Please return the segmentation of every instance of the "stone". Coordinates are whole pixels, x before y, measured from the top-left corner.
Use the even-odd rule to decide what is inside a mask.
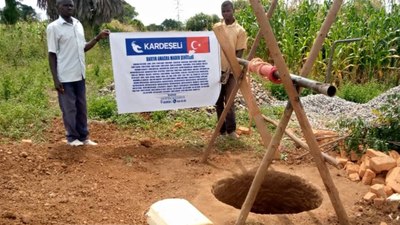
[[[248,135],[252,132],[251,131],[248,127],[240,126],[239,126],[236,131],[239,135],[245,134],[243,135]]]
[[[363,198],[365,200],[369,202],[376,198],[377,196],[375,193],[369,192],[365,194]]]
[[[375,193],[378,197],[382,197],[386,199],[387,196],[386,195],[385,190],[384,192],[385,185],[381,184],[375,184],[370,187],[370,192]]]
[[[376,176],[375,172],[369,169],[367,169],[362,179],[362,183],[366,185],[370,185],[372,183],[372,179],[376,177]]]
[[[388,171],[393,168],[397,166],[397,165],[396,161],[392,158],[388,156],[383,156],[385,157],[374,157],[370,159],[370,170],[371,168],[374,172],[379,173],[383,171]]]
[[[359,154],[354,151],[351,151],[350,154],[350,159],[352,162],[356,162],[360,160],[361,158]]]
[[[374,206],[379,208],[385,204],[385,198],[379,197],[375,198],[373,200]]]
[[[386,185],[385,184],[384,190],[387,196],[390,196],[394,193],[392,188]]]
[[[349,179],[354,182],[360,181],[360,177],[358,173],[351,173],[353,174],[348,175]]]
[[[396,179],[400,179],[400,167],[396,167],[388,171],[387,175],[386,176],[386,183],[390,181],[395,181]]]
[[[336,158],[336,159],[339,165],[340,164],[343,168],[345,166],[348,161],[348,159],[347,158],[337,157]]]
[[[373,157],[378,157],[389,156],[384,153],[383,152],[372,149],[367,149],[365,153],[365,155],[366,155],[372,158]]]
[[[350,162],[346,163],[345,169],[348,176],[349,175],[353,173],[358,173],[358,172],[360,168],[361,167],[357,164],[351,163],[353,162]]]
[[[400,158],[400,154],[396,151],[395,150],[391,150],[389,153],[389,156],[396,160]]]
[[[396,193],[400,193],[400,167],[396,167],[392,169],[387,173],[385,181],[387,186],[391,187]]]
[[[365,161],[362,161],[361,166],[360,164],[359,171],[358,172],[360,177],[362,178],[364,175],[367,168]]]
[[[372,179],[371,185],[379,184],[383,184],[384,186],[385,182],[385,177],[384,177],[380,175],[376,176],[376,177]]]

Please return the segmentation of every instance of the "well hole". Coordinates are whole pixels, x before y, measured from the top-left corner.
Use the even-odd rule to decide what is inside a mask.
[[[260,190],[252,207],[251,212],[259,214],[293,214],[318,208],[322,202],[322,195],[320,191],[310,183],[300,177],[277,171],[268,171],[260,188]],[[236,208],[240,209],[247,195],[255,175],[255,171],[250,172],[219,180],[213,185],[212,190],[215,197],[220,201]]]

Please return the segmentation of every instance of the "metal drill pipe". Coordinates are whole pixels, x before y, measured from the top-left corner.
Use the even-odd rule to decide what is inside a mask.
[[[290,74],[291,79],[295,85],[313,90],[314,91],[328,96],[331,97],[335,96],[336,92],[336,87],[330,84],[324,83],[319,82],[314,80],[303,77],[298,75]],[[246,66],[248,66],[249,62],[250,61],[244,60],[246,59],[237,58],[239,64]],[[280,72],[276,71],[273,74],[273,76],[279,79],[279,73]]]

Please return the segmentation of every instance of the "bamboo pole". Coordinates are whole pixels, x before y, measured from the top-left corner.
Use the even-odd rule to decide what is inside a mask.
[[[329,145],[336,143],[343,140],[347,138],[349,136],[342,136],[344,137],[340,137],[326,143],[320,145],[320,148],[322,148]],[[309,154],[311,152],[307,152],[295,158],[296,159],[300,159]],[[323,152],[323,153],[328,151],[333,148],[331,146],[329,149],[325,149]]]
[[[288,137],[289,137],[295,142],[303,148],[307,150],[309,150],[308,145],[305,143],[293,133],[285,129],[285,131],[284,131]],[[329,163],[339,169],[341,169],[341,165],[340,164],[336,159],[329,155],[323,152],[321,152],[321,154],[325,161]],[[276,126],[278,126],[278,123],[275,121],[269,118],[267,118],[264,114],[263,117],[266,121],[271,123]],[[323,145],[319,146],[322,147],[322,146]],[[297,157],[296,159],[298,159]]]
[[[254,119],[257,128],[259,132],[264,146],[268,146],[271,139],[271,136],[268,131],[260,110],[256,102],[254,97],[249,83],[247,79],[242,79],[239,86],[242,94],[248,107],[250,113]],[[229,44],[226,40],[226,32],[223,26],[215,26],[213,30],[229,63],[230,63],[233,74],[238,81],[241,73],[241,69],[240,65],[237,60],[235,53],[235,49],[231,46]]]
[[[210,141],[206,149],[203,154],[203,156],[201,160],[202,163],[206,163],[208,159],[209,154],[211,153],[212,147],[217,137],[228,112],[230,108],[234,103],[234,100],[240,87],[242,80],[244,77],[244,75],[247,71],[246,67],[244,67],[241,72],[239,79],[236,79],[236,84],[233,90],[230,95],[223,111],[218,122]],[[257,48],[261,38],[261,32],[259,31],[247,58],[249,60],[253,59],[256,53]],[[274,10],[275,10],[277,3],[278,0],[273,0],[267,14],[267,18],[271,18]],[[268,140],[269,138],[268,143],[271,138],[269,134],[267,135],[269,135]],[[269,145],[265,145],[266,148]],[[250,116],[251,118],[251,113]]]
[[[341,225],[349,225],[348,217],[340,200],[339,195],[327,168],[323,161],[317,142],[314,136],[310,125],[302,107],[299,96],[298,90],[293,86],[289,77],[289,73],[268,20],[263,14],[263,8],[259,0],[249,0],[256,16],[265,40],[278,69],[282,80],[289,97],[289,101],[284,112],[283,116],[270,144],[259,168],[258,169],[248,194],[243,205],[239,216],[236,225],[243,225],[254,202],[257,194],[265,176],[269,165],[271,164],[274,154],[278,146],[293,111],[294,110],[303,132],[311,153],[314,158],[324,183]],[[342,4],[342,0],[335,0],[327,16],[313,45],[309,56],[300,73],[302,76],[306,76],[310,71],[325,38]]]

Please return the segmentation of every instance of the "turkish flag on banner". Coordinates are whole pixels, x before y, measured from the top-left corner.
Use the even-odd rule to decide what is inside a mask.
[[[193,52],[197,53],[208,53],[210,52],[209,43],[209,38],[207,37],[187,37],[187,49],[188,53],[195,51]]]

